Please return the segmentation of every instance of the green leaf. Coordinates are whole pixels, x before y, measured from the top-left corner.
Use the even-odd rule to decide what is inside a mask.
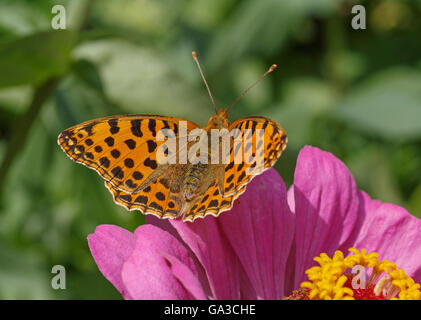
[[[200,89],[189,84],[184,77],[174,68],[166,57],[149,47],[137,46],[129,42],[113,39],[85,43],[78,47],[74,55],[80,59],[86,59],[92,61],[97,67],[109,99],[123,108],[125,112],[136,113],[150,113],[184,117],[188,115],[189,120],[197,122],[205,122],[212,111],[207,95],[201,84],[190,58],[190,52],[188,52],[187,61],[196,77],[195,82]]]
[[[232,61],[240,59],[250,51],[257,52],[261,55],[265,56],[276,53],[280,47],[284,45],[287,39],[299,30],[308,15],[325,15],[333,10],[341,1],[318,0],[314,1],[300,0],[261,0],[259,1],[251,0],[239,2],[238,7],[233,13],[226,24],[221,27],[216,34],[210,46],[209,53],[206,64],[212,72],[219,72],[232,63]]]
[[[84,59],[80,59],[75,62],[72,67],[76,75],[89,87],[97,91],[102,95],[105,94],[102,80],[98,69],[95,64],[94,64],[88,60]]]
[[[40,260],[33,252],[29,253],[26,251],[10,246],[1,238],[0,245],[0,256],[2,257],[0,263],[0,299],[52,299],[54,291],[50,288],[49,268],[42,264]]]
[[[417,139],[421,137],[421,92],[419,89],[421,86],[421,73],[416,71],[404,68],[396,68],[385,71],[379,73],[360,84],[355,90],[352,90],[339,106],[335,115],[339,119],[343,120],[351,126],[370,134],[389,140],[402,142]]]
[[[264,111],[263,114],[277,121],[283,126],[287,133],[288,137],[288,147],[298,150],[306,144],[311,143],[312,129],[311,125],[315,117],[331,112],[332,106],[334,105],[336,97],[334,91],[329,87],[327,83],[311,77],[299,77],[290,79],[283,87],[284,98],[281,104],[275,105],[275,107]]]
[[[60,31],[43,32],[1,43],[0,46],[0,87],[7,87],[30,84],[36,84],[40,83],[49,77],[59,75],[65,72],[70,62],[70,53],[75,40],[75,34],[69,31],[60,30]]]
[[[4,28],[8,33],[18,35],[27,35],[35,32],[38,30],[44,30],[50,27],[51,11],[51,1],[47,0],[29,1],[3,0],[0,4],[0,28]]]

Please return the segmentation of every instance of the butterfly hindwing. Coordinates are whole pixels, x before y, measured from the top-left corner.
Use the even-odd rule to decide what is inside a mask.
[[[64,131],[59,135],[58,142],[65,153],[73,160],[97,171],[110,187],[128,193],[135,192],[158,167],[157,150],[166,140],[158,141],[157,134],[161,129],[170,129],[178,136],[180,121],[184,121],[187,125],[187,131],[200,127],[196,124],[179,118],[147,115],[129,115],[125,116],[107,117],[86,122],[70,128]]]
[[[236,132],[233,137],[233,142],[230,148],[229,163],[225,165],[225,169],[223,188],[223,196],[226,197],[237,194],[253,177],[260,174],[265,170],[273,165],[280,156],[287,143],[287,138],[286,133],[280,125],[271,119],[264,117],[255,116],[240,119],[232,123],[229,128],[230,132]]]
[[[178,217],[184,204],[184,199],[182,196],[182,180],[184,177],[185,170],[183,165],[173,165],[163,174],[145,188],[135,193],[128,193],[124,191],[116,189],[110,182],[105,181],[105,185],[113,195],[114,202],[124,207],[129,210],[139,210],[145,214],[152,214],[160,218],[174,218]]]
[[[245,190],[245,186],[236,193],[238,194],[228,197],[224,197],[219,193],[219,189],[216,182],[211,186],[210,186],[200,199],[183,217],[183,221],[193,221],[197,218],[203,218],[208,215],[219,216],[222,212],[230,210],[232,208],[234,200],[240,196]]]

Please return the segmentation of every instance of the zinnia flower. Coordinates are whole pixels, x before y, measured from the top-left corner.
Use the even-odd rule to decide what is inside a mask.
[[[254,179],[230,211],[217,218],[210,216],[187,224],[179,220],[160,220],[154,217],[147,216],[148,224],[138,227],[134,233],[113,225],[101,225],[87,238],[93,256],[101,272],[121,293],[125,299],[281,299],[287,297],[291,299],[421,299],[419,284],[421,280],[421,220],[411,215],[402,207],[373,200],[364,192],[357,189],[354,179],[345,165],[331,154],[312,147],[305,147],[299,154],[293,184],[288,192],[282,179],[273,168]],[[354,288],[352,284],[355,275],[351,269],[356,266],[367,273],[367,287]]]

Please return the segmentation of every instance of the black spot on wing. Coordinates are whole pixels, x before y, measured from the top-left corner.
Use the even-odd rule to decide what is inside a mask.
[[[210,201],[210,204],[209,202],[208,208],[212,207],[213,208],[217,208],[219,204],[218,200],[214,199],[215,200]]]
[[[118,120],[115,118],[108,120],[108,123],[110,127],[112,127],[117,126]]]
[[[120,128],[116,126],[117,127],[112,127],[110,128],[110,132],[111,134],[115,134],[119,132]]]
[[[155,196],[158,200],[163,201],[165,200],[165,195],[163,193],[159,192],[158,191],[155,195]]]
[[[246,174],[244,170],[239,177],[237,181],[237,184],[241,182],[244,178],[245,178]]]
[[[235,183],[231,183],[228,187],[226,187],[224,191],[227,192],[231,190],[233,188],[234,184]]]
[[[134,202],[142,204],[146,204],[148,200],[148,197],[140,195],[140,196],[137,197],[134,201]]]
[[[104,141],[107,145],[111,147],[112,146],[114,145],[114,138],[110,137],[107,137]]]
[[[124,175],[124,173],[121,168],[121,167],[118,166],[114,168],[111,171],[111,172],[113,175],[115,177],[119,179],[123,179]]]
[[[128,187],[133,189],[137,187],[137,184],[134,184],[132,180],[130,179],[128,179],[125,183]]]
[[[145,158],[144,165],[148,167],[149,167],[154,170],[158,167],[156,166],[158,166],[156,161],[154,160],[149,159],[151,158],[147,158],[146,160]]]
[[[90,137],[93,133],[92,131],[93,127],[98,123],[95,121],[93,122],[92,122],[89,124],[83,127],[82,129],[86,131]]]
[[[231,204],[230,201],[224,200],[223,200],[220,205],[222,207],[229,206]]]
[[[209,197],[209,196],[207,193],[201,201],[201,203],[207,202],[206,201]]]
[[[242,162],[237,168],[237,172],[241,171],[242,170],[244,166],[244,162]]]
[[[108,158],[107,157],[103,157],[99,159],[100,165],[105,168],[108,168],[110,164],[110,162]]]
[[[76,145],[75,149],[76,148],[80,153],[82,153],[86,150],[85,149],[82,145]]]
[[[157,146],[157,144],[152,140],[148,140],[147,142],[148,148],[148,152],[150,153],[154,152]]]
[[[149,119],[148,123],[148,127],[151,133],[155,138],[156,136],[156,123],[155,119]]]
[[[119,154],[121,154],[119,150],[115,149],[114,148],[111,152],[112,157],[116,159],[121,155]]]
[[[225,169],[226,172],[230,170],[234,167],[234,162],[232,162],[226,166]]]
[[[134,163],[133,159],[129,158],[126,158],[124,161],[125,166],[128,168],[132,168],[134,167]]]
[[[153,203],[150,203],[149,207],[150,205],[150,207],[159,211],[163,211],[163,210],[162,206],[159,205],[155,202],[151,202]]]
[[[143,135],[143,134],[141,130],[141,119],[136,119],[131,121],[131,131],[134,136],[138,137],[142,137]]]
[[[133,150],[136,146],[136,142],[135,141],[131,139],[128,139],[124,141],[126,145],[127,145],[129,149]]]
[[[108,119],[108,123],[110,127],[110,132],[111,134],[115,134],[119,132],[120,128],[118,126],[118,120],[114,118],[109,120]]]
[[[144,177],[143,176],[139,171],[134,171],[132,175],[134,179],[139,180],[140,180]]]
[[[227,179],[226,182],[229,183],[233,180],[234,176],[232,173]]]
[[[132,198],[130,195],[119,195],[119,197],[123,200],[127,202],[131,202]]]

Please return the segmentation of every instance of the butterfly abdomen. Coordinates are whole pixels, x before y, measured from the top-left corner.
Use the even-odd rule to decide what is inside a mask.
[[[184,181],[183,188],[184,194],[184,198],[188,201],[192,200],[195,196],[198,191],[199,187],[203,184],[203,179],[207,174],[209,168],[208,165],[199,163],[199,164],[190,165],[187,170]]]

